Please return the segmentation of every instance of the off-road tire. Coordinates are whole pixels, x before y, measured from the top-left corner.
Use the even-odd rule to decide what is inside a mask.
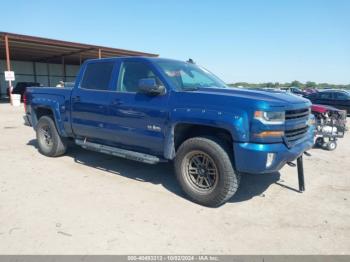
[[[194,137],[183,142],[178,149],[176,155],[174,163],[176,176],[179,183],[184,192],[192,201],[205,206],[214,207],[220,206],[231,198],[236,192],[239,186],[240,178],[240,174],[234,170],[233,164],[233,157],[229,146],[215,138],[209,137]],[[189,157],[197,152],[201,152],[212,160],[217,170],[217,174],[214,185],[210,190],[204,191],[194,186],[190,176],[186,171],[186,167],[188,167]]]
[[[36,129],[36,136],[38,144],[39,152],[44,155],[50,157],[56,157],[62,155],[66,152],[67,148],[67,140],[59,135],[54,121],[51,117],[47,116],[42,116],[39,120]]]

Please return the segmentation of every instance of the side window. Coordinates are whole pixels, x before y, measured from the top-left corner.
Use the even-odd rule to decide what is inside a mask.
[[[316,93],[313,93],[306,96],[306,97],[310,99],[317,99],[317,97],[318,97]]]
[[[120,92],[137,92],[138,88],[139,80],[145,78],[155,78],[157,83],[160,85],[163,85],[159,79],[148,65],[142,62],[123,62],[120,69],[120,73],[118,82],[118,86],[117,90]]]
[[[92,63],[88,64],[84,73],[83,78],[81,84],[81,88],[99,90],[108,90],[111,78],[114,65],[114,62],[95,62],[97,63]]]
[[[345,93],[337,92],[339,93],[335,93],[335,99],[338,100],[350,100],[350,95],[349,95]]]
[[[319,96],[320,99],[332,99],[332,94],[327,92],[323,93],[320,93]]]

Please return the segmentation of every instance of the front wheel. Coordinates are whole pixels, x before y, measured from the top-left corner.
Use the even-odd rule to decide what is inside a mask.
[[[39,148],[39,152],[46,156],[53,157],[62,155],[66,152],[67,146],[67,142],[65,138],[60,137],[56,128],[56,126],[52,118],[48,116],[42,116],[39,120],[36,129],[36,136]]]
[[[240,179],[240,174],[236,173],[232,165],[232,158],[230,155],[230,150],[222,143],[214,138],[196,137],[187,140],[180,146],[177,152],[175,160],[175,170],[177,178],[183,190],[191,200],[202,205],[213,207],[219,206],[231,198],[236,192],[238,188]]]

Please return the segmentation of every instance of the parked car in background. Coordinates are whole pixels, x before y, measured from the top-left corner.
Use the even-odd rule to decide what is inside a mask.
[[[299,88],[295,87],[291,87],[289,90],[291,93],[302,96],[305,95],[305,92]]]
[[[305,95],[306,95],[318,92],[319,91],[315,88],[307,88],[303,90]]]
[[[40,85],[40,83],[34,82],[18,82],[12,91],[12,94],[20,94],[21,96],[21,101],[23,102],[24,97],[24,93],[25,93],[27,87],[39,87]],[[7,90],[7,95],[10,96],[10,92],[8,87]]]
[[[346,110],[347,114],[350,114],[350,92],[348,91],[331,89],[333,90],[327,90],[319,91],[319,92],[306,95],[304,97],[308,99],[314,104],[330,105],[338,109],[345,110]]]
[[[251,88],[245,88],[248,90],[252,90],[263,91],[267,92],[280,93],[286,93],[286,91],[278,88],[262,87],[253,87]]]

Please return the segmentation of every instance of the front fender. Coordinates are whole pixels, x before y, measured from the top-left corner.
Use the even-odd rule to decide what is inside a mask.
[[[249,138],[249,123],[247,113],[241,110],[236,110],[233,112],[227,112],[214,110],[210,110],[194,108],[176,108],[171,111],[170,116],[170,123],[167,130],[165,138],[165,142],[164,157],[167,159],[171,159],[175,156],[174,141],[174,130],[176,125],[180,123],[183,124],[204,125],[207,126],[221,128],[227,130],[231,135],[233,141],[238,142],[247,142]]]

